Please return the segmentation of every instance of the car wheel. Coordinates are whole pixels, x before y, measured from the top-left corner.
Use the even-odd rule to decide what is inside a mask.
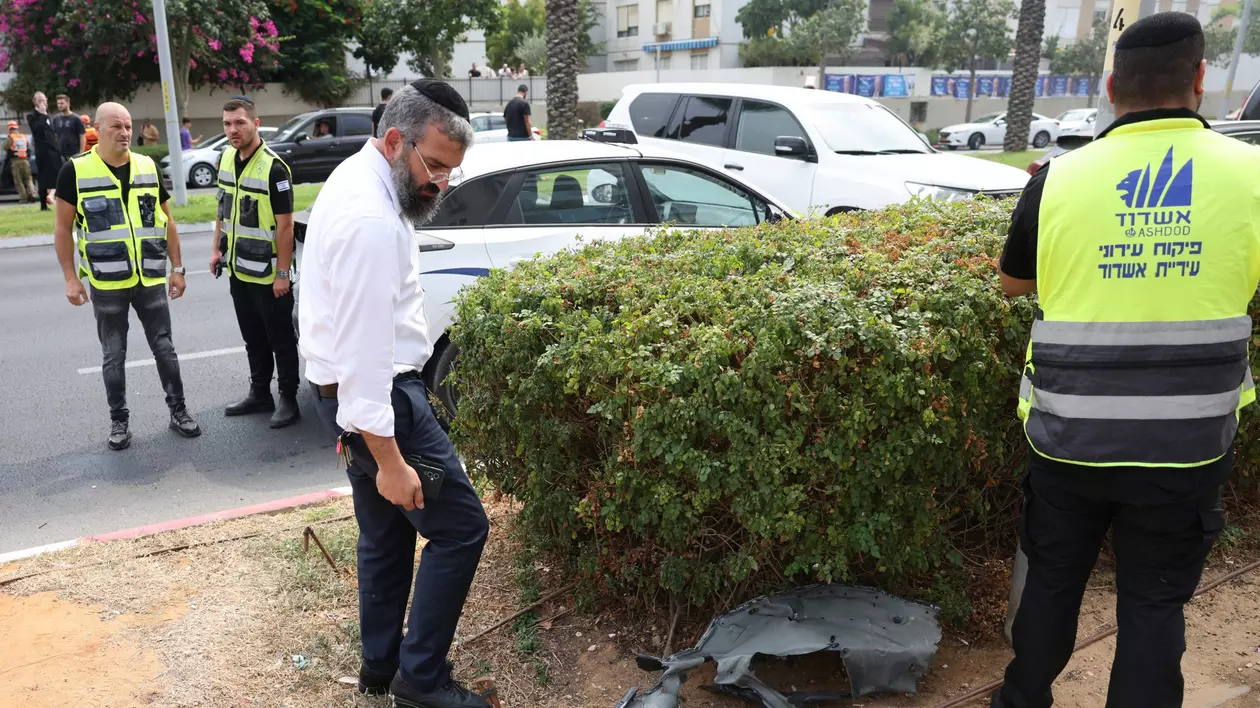
[[[970,136],[968,140],[968,147],[972,150],[979,150],[985,143],[984,135],[980,133],[975,133]]]
[[[1050,143],[1050,135],[1045,130],[1037,133],[1033,140],[1033,146],[1039,149],[1044,148]]]
[[[190,173],[190,185],[197,188],[207,188],[215,185],[217,173],[210,166],[203,163],[194,166]]]
[[[449,421],[455,417],[458,408],[459,392],[446,381],[457,359],[459,349],[444,336],[435,349],[430,365],[426,367],[425,380],[426,387],[431,394],[437,397],[445,410],[436,412],[444,428],[448,426]]]

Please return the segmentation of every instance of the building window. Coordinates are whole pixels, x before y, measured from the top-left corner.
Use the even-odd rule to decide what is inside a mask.
[[[639,67],[639,59],[635,58],[636,59],[614,61],[614,72],[628,72],[637,71]]]
[[[618,38],[634,37],[638,35],[639,19],[639,6],[635,4],[633,5],[625,5],[617,7],[617,34]]]
[[[657,0],[656,7],[656,22],[662,24],[672,24],[674,17],[674,7],[673,0]]]
[[[666,54],[662,56],[659,60],[659,68],[662,70],[671,70],[671,55]]]
[[[694,6],[694,18],[705,18],[710,17],[711,11],[711,4],[698,4]]]
[[[690,66],[691,70],[707,70],[708,66],[708,51],[692,53],[690,59]]]

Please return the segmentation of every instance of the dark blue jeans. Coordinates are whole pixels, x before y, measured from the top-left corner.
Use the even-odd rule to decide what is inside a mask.
[[[156,365],[168,408],[173,412],[184,408],[184,393],[178,358],[172,342],[170,312],[165,285],[156,285],[148,287],[140,286],[118,290],[102,290],[91,287],[91,299],[103,355],[103,378],[112,420],[129,420],[129,411],[126,406],[126,360],[130,310],[134,309],[142,326]]]
[[[488,534],[488,518],[448,438],[433,415],[422,380],[396,380],[391,395],[395,416],[395,439],[403,454],[418,454],[443,464],[446,474],[439,499],[426,499],[424,510],[405,511],[380,495],[374,483],[378,468],[361,437],[355,435],[351,447],[353,459],[347,473],[352,487],[355,512],[360,531],[358,547],[358,573],[363,661],[372,671],[389,672],[397,670],[405,682],[423,693],[435,690],[451,678],[446,658]],[[331,429],[341,434],[336,424],[337,399],[320,397],[315,386],[318,417]],[[406,614],[418,533],[428,540],[415,579],[414,597],[409,618]],[[403,635],[404,618],[407,617],[407,634]]]

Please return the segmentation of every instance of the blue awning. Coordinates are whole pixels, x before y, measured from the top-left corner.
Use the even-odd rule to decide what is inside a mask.
[[[710,37],[706,38],[677,40],[658,43],[648,43],[643,46],[644,53],[655,54],[658,50],[661,52],[668,52],[710,48],[718,45],[718,37]]]

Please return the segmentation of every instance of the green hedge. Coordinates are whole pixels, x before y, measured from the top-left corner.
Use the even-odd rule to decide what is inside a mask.
[[[877,212],[719,232],[670,232],[613,243],[601,242],[484,277],[460,296],[453,338],[462,351],[456,377],[462,396],[453,434],[468,464],[524,504],[518,520],[530,540],[570,562],[569,572],[600,582],[606,591],[650,598],[669,589],[690,605],[713,607],[791,582],[839,580],[877,583],[887,590],[956,601],[943,581],[962,548],[1010,553],[1014,506],[991,513],[992,500],[1008,501],[1025,447],[1014,414],[1018,380],[1034,306],[1033,298],[1006,299],[999,292],[995,268],[1013,202],[918,202]],[[1257,416],[1247,416],[1244,454],[1260,457]]]
[[[169,153],[169,147],[165,144],[159,144],[155,145],[146,145],[140,146],[132,145],[131,150],[136,153],[145,155],[157,161],[167,157]]]
[[[575,570],[622,592],[678,591],[690,604],[709,605],[739,588],[770,586],[789,576],[805,580],[879,579],[889,589],[939,567],[953,551],[949,531],[963,515],[984,515],[983,491],[1013,445],[1018,366],[1033,308],[1030,300],[1005,301],[996,288],[994,265],[1011,204],[942,204],[925,202],[881,212],[720,232],[674,232],[585,248],[489,275],[459,298],[455,340],[462,350],[457,378],[462,394],[455,438],[468,463],[525,504],[519,519],[536,542],[571,559]]]

